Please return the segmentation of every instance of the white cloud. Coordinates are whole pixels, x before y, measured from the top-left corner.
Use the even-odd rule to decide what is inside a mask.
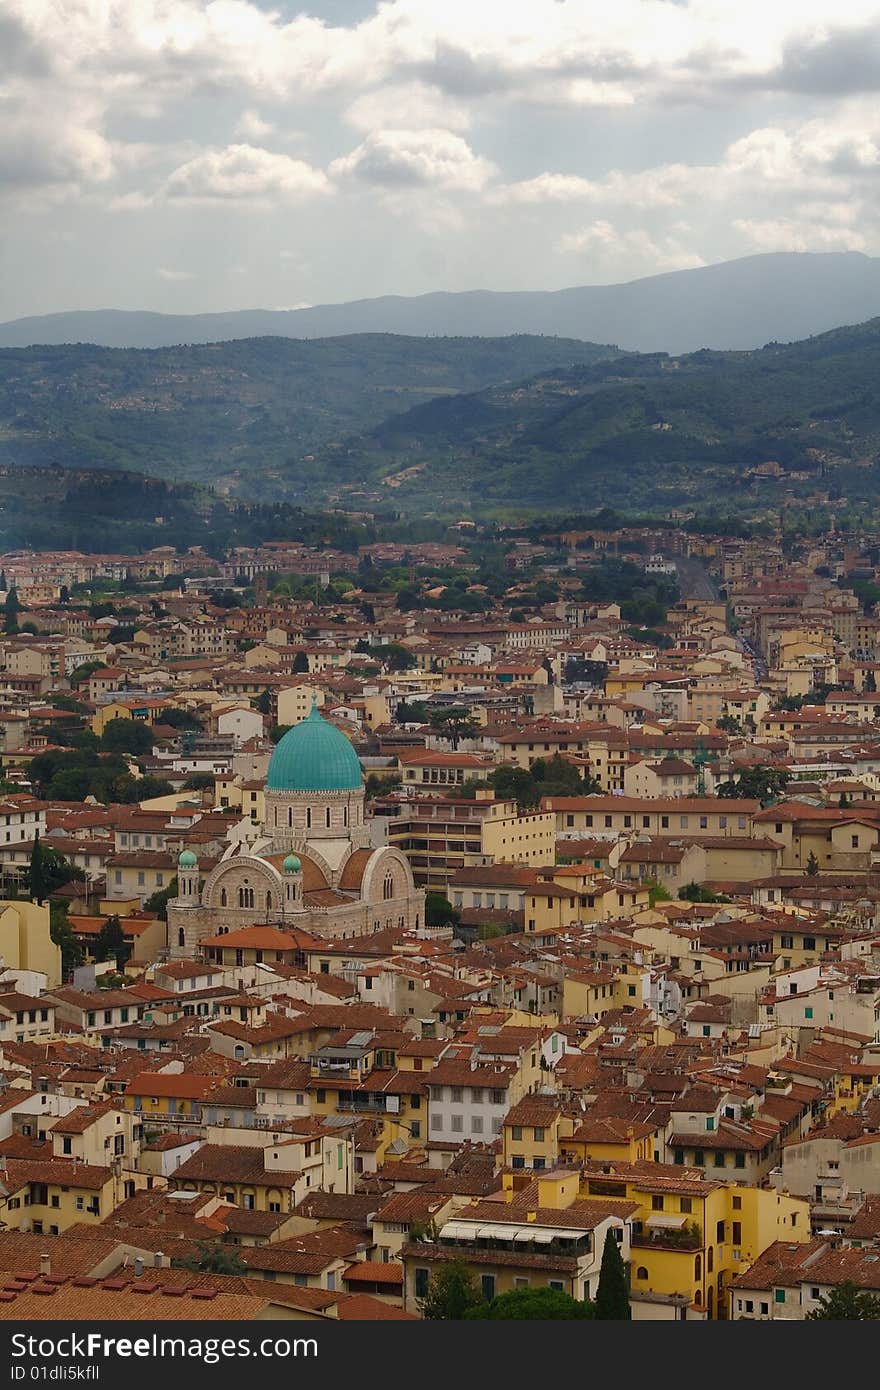
[[[809,252],[839,250],[863,251],[867,244],[865,236],[852,228],[818,222],[800,222],[790,219],[735,219],[733,226],[755,247],[762,251],[778,251]]]
[[[264,119],[256,110],[246,109],[241,115],[236,125],[235,132],[237,136],[246,140],[263,139],[272,134],[275,129],[274,124]]]
[[[345,110],[343,114],[348,123],[358,130],[369,132],[386,128],[401,129],[444,128],[450,130],[465,130],[472,123],[472,113],[464,102],[454,100],[438,89],[419,82],[395,83],[391,82],[374,88],[358,96]]]
[[[602,264],[633,263],[649,268],[642,273],[700,267],[706,263],[700,255],[682,245],[677,238],[669,236],[656,239],[642,228],[621,229],[605,219],[600,219],[576,232],[563,235],[556,246],[560,252],[596,259]]]
[[[494,172],[494,165],[474,153],[463,137],[444,129],[431,128],[419,130],[380,130],[369,135],[364,142],[349,154],[334,160],[329,172],[340,179],[355,178],[365,182],[395,189],[410,187],[431,186],[442,189],[475,192],[481,190]]]
[[[681,202],[693,181],[697,169],[681,164],[673,164],[634,173],[612,171],[600,180],[589,180],[576,175],[545,173],[528,180],[498,188],[493,195],[493,200],[504,203],[541,205],[550,202],[619,203],[640,208],[671,207]]]
[[[254,205],[275,202],[299,201],[328,193],[332,186],[324,173],[303,161],[247,144],[235,144],[220,150],[205,151],[174,170],[167,179],[163,192],[167,198],[195,202],[247,202]]]

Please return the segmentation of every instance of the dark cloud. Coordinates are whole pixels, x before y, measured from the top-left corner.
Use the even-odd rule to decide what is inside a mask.
[[[805,40],[791,41],[784,50],[782,63],[776,73],[759,84],[800,93],[839,97],[880,90],[880,26],[873,24],[860,28],[834,32],[820,42]]]

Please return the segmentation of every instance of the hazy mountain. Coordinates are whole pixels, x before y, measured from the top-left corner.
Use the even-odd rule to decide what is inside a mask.
[[[85,342],[118,347],[155,347],[263,336],[310,338],[360,333],[494,337],[512,334],[545,334],[616,344],[629,350],[681,353],[705,348],[754,348],[772,340],[791,341],[880,314],[880,259],[853,252],[764,254],[695,269],[667,273],[616,285],[588,286],[555,291],[433,293],[415,297],[390,296],[288,311],[255,310],[195,315],[176,315],[108,310],[52,314],[0,324],[0,347]]]

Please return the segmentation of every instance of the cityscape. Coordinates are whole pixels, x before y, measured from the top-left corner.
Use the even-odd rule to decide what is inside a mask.
[[[156,1315],[236,1318],[379,1319],[489,1315],[564,1316],[543,1303],[632,1320],[804,1319],[846,1300],[876,1305],[880,1140],[880,619],[872,613],[880,537],[843,532],[792,545],[788,536],[724,537],[668,525],[558,529],[456,522],[441,541],[375,542],[349,554],[278,540],[212,560],[198,547],[124,555],[18,552],[0,556],[3,603],[0,1037],[3,1055],[3,1233],[8,1317],[131,1316],[132,1296],[147,1292]]]
[[[0,0],[0,1315],[14,1381],[112,1377],[250,1357],[260,1385],[314,1355],[360,1373],[419,1341],[408,1377],[420,1375],[434,1324],[457,1324],[438,1354],[471,1353],[467,1323],[575,1321],[599,1358],[602,1322],[724,1324],[880,1321],[880,267],[877,0],[757,4],[699,0],[442,0]],[[550,1343],[491,1336],[486,1374],[526,1376]]]

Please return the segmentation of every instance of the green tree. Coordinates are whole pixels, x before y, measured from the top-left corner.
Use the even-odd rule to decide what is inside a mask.
[[[807,1314],[807,1320],[880,1320],[880,1300],[874,1295],[859,1289],[857,1284],[846,1280],[826,1295],[820,1297],[818,1307]]]
[[[293,674],[307,674],[309,671],[309,661],[308,654],[304,651],[298,651],[291,667]]]
[[[86,681],[97,670],[102,669],[104,663],[97,661],[89,661],[83,663],[75,668],[69,677],[70,686],[76,687]]]
[[[422,701],[411,701],[401,700],[397,705],[394,716],[394,721],[399,724],[412,723],[426,723],[428,718],[426,704]]]
[[[720,784],[717,789],[718,797],[726,799],[751,799],[758,800],[765,804],[773,801],[783,794],[788,781],[788,775],[781,770],[759,764],[741,771],[738,779],[730,779]]]
[[[466,1320],[561,1320],[592,1319],[596,1318],[596,1306],[592,1302],[576,1300],[563,1291],[544,1287],[514,1289],[496,1297],[489,1302],[475,1307],[465,1313]]]
[[[21,604],[16,589],[13,585],[8,591],[4,606],[5,619],[4,624],[6,633],[12,635],[18,631],[18,615],[21,609]]]
[[[50,937],[53,943],[60,948],[63,980],[68,980],[74,971],[83,964],[83,952],[74,934],[68,918],[68,904],[60,900],[51,900],[50,905]]]
[[[649,886],[649,906],[654,907],[657,902],[667,901],[671,901],[671,895],[665,885],[655,881],[645,886]]]
[[[679,899],[697,903],[726,903],[730,901],[728,897],[716,893],[695,881],[691,881],[679,890]]]
[[[460,741],[475,737],[480,727],[466,706],[453,706],[431,711],[429,717],[430,725],[442,738],[450,743],[453,751],[457,751]]]
[[[425,924],[429,927],[457,926],[460,920],[460,914],[442,893],[428,891],[425,897]]]
[[[401,671],[410,669],[418,663],[415,656],[408,648],[398,643],[391,643],[386,645],[371,648],[370,653],[390,671]]]
[[[368,802],[387,795],[394,791],[402,785],[402,779],[400,775],[395,773],[385,775],[369,772],[365,781],[365,798]]]
[[[203,728],[201,721],[190,711],[176,707],[170,707],[162,711],[161,722],[171,727],[187,731],[201,732]]]
[[[167,921],[167,906],[169,901],[177,896],[178,890],[178,880],[175,874],[165,888],[157,890],[144,901],[144,910],[149,913],[154,913],[163,920]]]
[[[213,789],[215,781],[214,774],[206,772],[196,772],[189,775],[184,782],[184,789],[191,790],[202,790]]]
[[[107,918],[95,940],[94,955],[96,961],[106,961],[109,956],[113,956],[118,969],[122,970],[131,953],[131,946],[126,941],[119,917],[115,914]]]
[[[105,725],[101,738],[101,745],[106,751],[138,755],[151,751],[153,744],[153,736],[148,724],[140,720],[116,717],[112,719]]]
[[[30,858],[28,876],[28,888],[31,899],[41,905],[47,893],[47,883],[44,865],[43,850],[38,829],[35,836]]]
[[[819,862],[814,852],[811,850],[806,866],[806,874],[811,877],[819,876],[820,868]]]
[[[260,713],[267,716],[271,714],[272,710],[272,698],[270,688],[266,686],[259,696],[255,697],[253,701],[256,710]]]
[[[733,734],[743,734],[743,725],[735,718],[728,714],[724,714],[717,719],[716,726],[719,730]]]
[[[618,1244],[613,1230],[609,1229],[605,1238],[595,1305],[595,1316],[597,1320],[627,1320],[632,1319],[626,1273]]]
[[[424,608],[425,605],[420,593],[414,586],[407,585],[398,590],[396,601],[396,607],[398,611],[405,612],[411,611],[418,608]]]
[[[192,1271],[225,1275],[242,1276],[250,1273],[249,1268],[236,1251],[218,1244],[201,1241],[197,1243],[197,1253],[189,1258],[176,1262],[178,1267]]]
[[[483,1300],[474,1275],[467,1265],[459,1261],[453,1261],[433,1271],[430,1275],[426,1295],[417,1302],[424,1319],[431,1320],[463,1320],[470,1309],[478,1306]]]

